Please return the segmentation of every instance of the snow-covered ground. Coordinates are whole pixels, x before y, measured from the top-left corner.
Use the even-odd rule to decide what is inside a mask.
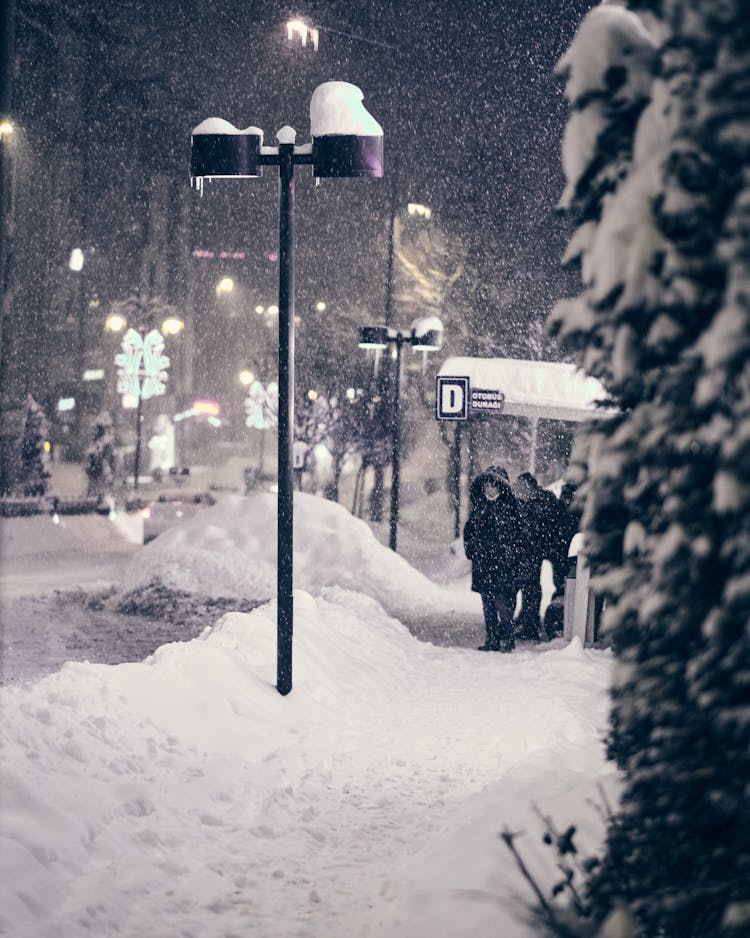
[[[275,691],[275,603],[227,614],[195,640],[165,645],[143,662],[112,665],[73,663],[34,683],[0,689],[2,712],[2,818],[0,854],[0,933],[28,938],[122,935],[129,936],[360,936],[413,938],[535,934],[518,913],[531,894],[498,834],[505,826],[527,833],[517,841],[529,864],[550,887],[557,877],[533,804],[562,825],[578,824],[580,847],[595,847],[602,834],[596,785],[616,790],[615,772],[604,760],[602,745],[612,660],[609,652],[558,643],[521,647],[512,655],[482,654],[465,645],[482,639],[481,618],[459,557],[445,563],[456,576],[437,584],[394,555],[343,508],[310,496],[296,496],[294,691],[284,698]],[[230,497],[134,554],[119,589],[137,599],[155,580],[188,596],[260,599],[272,594],[275,551],[272,499]]]

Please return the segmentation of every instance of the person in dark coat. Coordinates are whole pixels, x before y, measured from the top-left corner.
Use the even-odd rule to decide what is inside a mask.
[[[522,589],[522,607],[517,624],[520,637],[532,641],[540,641],[540,608],[542,596],[541,579],[542,560],[547,559],[552,563],[559,537],[560,514],[557,500],[553,493],[541,488],[532,473],[525,472],[519,476],[513,488],[519,503],[527,537],[528,551],[524,559]]]
[[[564,483],[558,502],[558,517],[551,559],[552,563],[555,592],[545,615],[544,628],[547,637],[551,639],[563,632],[563,610],[565,583],[569,564],[568,552],[572,539],[579,529],[581,517],[581,511],[573,505],[576,487],[570,483]]]
[[[572,505],[576,490],[576,487],[570,483],[565,483],[562,488],[557,507],[558,513],[558,519],[552,557],[554,582],[557,592],[563,592],[568,563],[568,552],[572,539],[579,529],[581,517],[581,511]]]
[[[514,648],[513,617],[521,575],[521,559],[526,549],[522,520],[516,499],[507,480],[507,474],[498,467],[491,467],[473,480],[470,491],[471,499],[470,515],[465,525],[463,535],[465,553],[472,563],[472,590],[481,594],[487,640],[478,650],[511,652]]]

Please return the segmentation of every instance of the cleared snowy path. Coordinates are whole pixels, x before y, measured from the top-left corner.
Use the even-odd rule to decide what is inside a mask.
[[[105,666],[73,664],[32,687],[3,690],[5,782],[0,907],[0,932],[37,938],[110,934],[279,938],[394,934],[399,919],[405,936],[464,935],[481,922],[498,923],[498,934],[525,935],[522,926],[502,932],[502,910],[462,898],[437,929],[423,930],[410,907],[409,896],[434,884],[436,867],[416,855],[436,849],[442,863],[456,848],[439,846],[469,806],[487,804],[482,843],[469,848],[468,855],[488,854],[491,880],[509,867],[496,835],[505,822],[512,824],[536,796],[555,797],[606,771],[598,741],[605,719],[610,656],[575,646],[501,656],[421,644],[369,598],[333,587],[317,600],[304,593],[297,595],[294,692],[284,699],[274,690],[275,615],[273,606],[227,616],[204,640],[165,647],[145,663]],[[464,855],[455,871],[455,887],[484,889]]]

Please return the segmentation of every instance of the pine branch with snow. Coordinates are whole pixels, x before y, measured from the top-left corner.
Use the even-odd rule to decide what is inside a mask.
[[[611,823],[602,867],[589,881],[590,899],[600,921],[620,903],[628,904],[646,935],[739,935],[750,921],[750,815],[745,788],[750,772],[750,529],[750,372],[747,365],[750,340],[750,113],[750,21],[744,1],[634,0],[629,11],[612,3],[591,11],[561,64],[572,110],[565,141],[566,191],[562,202],[580,224],[566,255],[580,265],[583,292],[557,306],[549,326],[576,350],[581,365],[601,379],[622,411],[616,419],[594,423],[578,437],[576,458],[585,468],[583,525],[595,589],[608,598],[603,627],[617,655],[608,750],[627,776],[622,807]]]

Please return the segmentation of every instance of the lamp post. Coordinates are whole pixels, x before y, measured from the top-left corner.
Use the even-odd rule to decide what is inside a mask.
[[[315,178],[382,177],[383,131],[362,104],[363,93],[355,86],[345,82],[326,82],[315,89],[310,102],[312,143],[295,147],[296,131],[287,125],[277,132],[278,147],[263,146],[263,131],[253,126],[241,131],[226,121],[216,118],[209,118],[192,131],[191,176],[198,190],[202,191],[204,178],[255,178],[261,176],[263,166],[277,166],[279,170],[279,274],[278,301],[279,313],[278,375],[279,379],[277,538],[277,690],[284,696],[292,690],[293,590],[293,453],[295,233],[294,220],[295,191],[294,170],[296,165],[311,165]]]
[[[12,89],[14,77],[15,37],[15,0],[7,0],[0,4],[0,415],[0,494],[4,494],[9,486],[9,456],[12,438],[6,431],[6,422],[8,414],[5,377],[7,357],[6,312],[6,269],[11,231],[10,175],[11,171],[11,157],[15,127],[11,119]]]
[[[115,362],[118,366],[117,389],[119,393],[128,394],[136,399],[136,444],[134,466],[134,489],[138,494],[141,442],[142,400],[164,393],[167,376],[166,370],[169,366],[169,358],[162,354],[164,346],[164,339],[158,330],[152,329],[144,336],[131,327],[122,339],[122,352],[115,356]]]
[[[366,349],[384,349],[389,345],[395,345],[395,385],[392,426],[392,472],[389,546],[393,551],[397,551],[397,535],[400,499],[400,407],[402,349],[405,344],[410,346],[416,351],[437,351],[442,347],[443,337],[443,327],[441,322],[436,316],[414,321],[408,332],[397,331],[384,324],[361,327],[359,346]]]
[[[404,71],[399,63],[403,57],[403,52],[399,47],[371,37],[313,23],[307,17],[298,17],[288,21],[286,25],[288,42],[298,40],[303,47],[309,46],[318,53],[320,33],[343,37],[347,40],[386,50],[391,54],[386,61],[381,60],[382,66],[397,77],[397,94],[391,98],[395,103],[393,110],[394,125],[399,126],[403,96],[407,88]],[[399,164],[396,160],[390,176],[388,211],[388,228],[386,266],[384,290],[384,324],[389,328],[392,320],[396,216],[399,185]],[[371,508],[371,519],[379,521],[382,517],[382,499],[384,470],[377,465]],[[376,362],[376,378],[378,386],[378,396],[383,400],[390,398],[390,386],[393,379],[385,361]]]

